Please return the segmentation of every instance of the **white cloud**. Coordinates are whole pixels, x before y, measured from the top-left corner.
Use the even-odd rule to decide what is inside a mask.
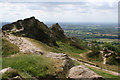
[[[120,0],[0,0],[2,2],[118,2]]]
[[[31,13],[30,11],[25,5],[21,4],[17,4],[5,3],[0,3],[0,17],[2,20],[3,21],[12,21],[17,20],[18,17],[18,19],[25,18],[25,15],[27,17],[32,14]]]
[[[67,22],[99,22],[117,22],[117,0],[111,0],[107,2],[105,2],[102,0],[104,2],[100,2],[100,0],[86,0],[84,0],[88,2],[57,2],[38,3],[15,3],[1,2],[0,5],[0,11],[1,9],[0,17],[2,20],[3,21],[15,21],[19,19],[23,19],[29,17],[34,16],[40,20],[40,21],[49,22]]]

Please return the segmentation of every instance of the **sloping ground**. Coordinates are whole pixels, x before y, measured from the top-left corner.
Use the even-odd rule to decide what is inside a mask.
[[[94,68],[93,67],[89,67],[87,66],[89,69],[95,72],[100,75],[109,80],[109,79],[112,80],[120,80],[119,76],[117,75],[110,74],[113,72],[109,73],[103,70]]]
[[[21,37],[24,38],[26,40],[28,40],[32,46],[33,44],[37,49],[39,47],[40,49],[42,51],[46,49],[44,48],[50,48],[48,49],[49,50],[44,53],[47,53],[47,56],[50,57],[50,58],[48,58],[42,55],[31,55],[33,54],[28,55],[20,54],[17,56],[12,57],[8,58],[3,58],[3,63],[4,61],[3,65],[6,66],[2,68],[10,67],[9,66],[13,68],[14,69],[19,69],[18,71],[20,72],[23,77],[29,77],[31,78],[33,76],[37,78],[40,78],[41,76],[37,75],[40,71],[39,71],[40,69],[44,70],[42,71],[44,74],[43,76],[42,74],[42,77],[46,76],[47,78],[49,74],[50,76],[55,77],[53,76],[58,77],[65,77],[68,75],[64,75],[68,73],[68,71],[72,66],[72,64],[70,64],[69,60],[70,60],[67,56],[67,55],[59,53],[50,53],[50,49],[51,49],[55,50],[53,48],[46,45],[42,43],[35,41],[37,42],[31,42],[36,40],[30,40],[32,39]],[[24,45],[26,47],[28,47],[29,44],[25,43],[25,45],[22,43],[24,43],[24,39],[20,45],[19,43],[19,45],[15,44],[16,45],[19,47],[21,44]],[[36,66],[42,66],[41,68],[37,68]],[[32,67],[29,69],[30,68],[25,66],[27,66],[27,65]],[[47,73],[47,71],[52,72],[54,73]],[[54,61],[50,61],[50,59],[51,58]],[[51,67],[49,68],[48,69],[48,64]],[[30,49],[28,48],[25,49],[29,49],[27,50],[25,51],[28,51]],[[38,46],[40,46],[43,45],[45,46],[40,47]],[[47,68],[45,68],[45,71],[44,69],[45,65]],[[36,67],[36,68],[34,71],[34,67]],[[35,70],[39,70],[38,71],[39,72],[35,71]],[[27,68],[24,69],[24,67],[25,67]],[[75,69],[78,71],[80,70]],[[66,47],[65,45],[64,49]],[[17,65],[17,66],[15,65],[16,63]],[[46,61],[48,62],[43,62]],[[49,62],[51,63],[46,63]],[[79,77],[81,76],[80,74]],[[17,38],[19,38],[18,36]],[[12,41],[14,41],[13,39]],[[43,48],[41,47],[45,47]],[[65,71],[66,69],[67,71]],[[89,71],[88,69],[87,71]],[[30,70],[30,74],[29,72]],[[35,43],[37,44],[34,44]],[[56,62],[57,61],[59,62]],[[56,69],[53,69],[54,68]],[[25,73],[24,71],[25,70]],[[61,73],[62,72],[64,73]],[[84,75],[83,76],[84,78]]]
[[[67,74],[70,68],[73,66],[72,60],[66,54],[63,54],[63,53],[53,53],[53,52],[47,52],[46,56],[43,55],[33,55],[33,54],[28,55],[28,54],[25,55],[25,54],[22,54],[21,53],[20,54],[12,57],[9,57],[9,58],[3,58],[3,68],[7,68],[7,67],[10,67],[16,70],[24,77],[31,77],[33,76],[37,78],[41,78],[41,77],[66,77],[67,76]],[[23,37],[17,37],[12,35],[8,35],[8,36],[6,36],[6,39],[9,40],[11,43],[13,43],[14,45],[18,46],[21,52],[23,52],[23,53],[26,52],[27,53],[27,50],[29,53],[32,48],[33,51],[35,51],[35,52],[33,52],[31,51],[31,53],[34,53],[35,54],[36,51],[35,50],[39,50],[40,49],[42,51],[42,49],[41,49],[40,48],[38,49],[38,46],[36,46],[35,44],[33,44],[33,42],[30,41],[29,40],[28,38],[27,39]],[[34,45],[35,47],[32,47]],[[47,57],[50,57],[50,58],[47,58]],[[26,48],[24,49],[24,48]],[[46,56],[48,56],[46,57]],[[39,43],[38,43],[39,44]],[[22,47],[23,46],[23,47]],[[25,75],[26,74],[26,75]]]
[[[57,44],[60,46],[58,47],[53,46],[55,47],[51,47],[36,40],[29,38],[25,38],[30,41],[32,41],[30,42],[34,44],[41,49],[43,52],[44,50],[44,53],[54,52],[57,53],[62,53],[66,54],[71,57],[78,58],[80,58],[80,54],[87,52],[89,51],[87,50],[82,50],[75,47],[67,43],[61,42],[62,41],[57,41]]]
[[[3,51],[2,56],[5,57],[15,54],[19,53],[19,48],[11,43],[7,40],[6,39],[2,39],[2,43]]]
[[[37,47],[29,41],[26,39],[22,37],[17,37],[11,34],[7,35],[6,34],[5,39],[6,39],[13,44],[18,47],[21,52],[26,53],[31,52],[29,53],[40,54],[42,53],[41,49]]]
[[[21,56],[17,56],[8,58],[3,58],[2,68],[5,68],[10,67],[18,71],[20,75],[24,78],[33,78],[31,77],[41,78],[58,76],[57,74],[60,72],[62,72],[62,67],[61,69],[62,64],[62,60],[53,59],[45,57],[46,56],[36,55],[19,55]]]
[[[27,78],[27,77],[31,78],[35,77],[38,78],[45,77],[43,78],[52,77],[60,77],[65,78],[67,73],[68,73],[68,70],[73,66],[72,62],[69,57],[61,53],[53,53],[47,52],[48,55],[52,55],[52,56],[48,56],[47,57],[43,54],[44,55],[35,55],[38,53],[38,49],[41,53],[42,50],[37,46],[27,39],[23,37],[18,37],[11,35],[9,35],[5,37],[6,39],[12,43],[19,48],[21,52],[19,54],[9,57],[3,57],[3,68],[11,67],[12,68],[18,71],[23,77]],[[54,55],[58,55],[53,57],[51,57]],[[21,53],[26,53],[26,55],[24,54]],[[32,54],[28,54],[28,52],[30,53]],[[2,48],[6,49],[5,47]],[[49,57],[51,58],[48,58]]]
[[[91,63],[103,69],[104,69],[112,71],[119,72],[120,74],[119,65],[114,65],[106,64],[102,64],[105,63],[110,60],[107,60],[109,57],[106,58],[104,55],[107,55],[105,54],[100,53],[103,51],[94,52],[90,51],[90,52],[82,54],[79,55],[83,58],[78,60],[80,60],[85,61],[89,63]],[[112,62],[112,60],[115,61],[112,57],[111,60],[110,58],[112,64],[113,63],[115,62]],[[110,53],[106,54],[109,55]]]

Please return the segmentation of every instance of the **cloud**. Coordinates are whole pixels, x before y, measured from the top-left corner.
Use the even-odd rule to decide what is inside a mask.
[[[0,8],[1,12],[0,10],[0,16],[3,22],[4,21],[11,21],[16,20],[16,18],[20,19],[21,18],[25,18],[26,15],[26,17],[31,14],[30,10],[23,4],[18,4],[4,3],[0,3]]]
[[[27,17],[35,16],[37,18],[41,21],[48,22],[92,22],[117,22],[117,2],[113,0],[110,2],[100,2],[97,0],[90,1],[92,0],[85,0],[85,2],[81,1],[82,2],[77,1],[79,2],[38,2],[40,3],[33,2],[35,3],[27,2],[20,2],[22,3],[13,2],[7,3],[9,2],[1,2],[0,5],[0,11],[1,9],[0,17],[2,20],[3,21],[15,21],[19,19],[23,19]],[[94,1],[95,1],[96,2],[92,2]]]
[[[118,2],[120,0],[0,0],[2,2],[90,2],[94,3],[98,2]],[[110,4],[111,4],[112,3],[110,3]]]

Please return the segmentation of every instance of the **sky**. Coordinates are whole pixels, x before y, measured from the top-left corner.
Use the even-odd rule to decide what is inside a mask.
[[[106,23],[110,22],[115,23],[118,21],[118,0],[68,0],[70,1],[66,0],[0,0],[0,22],[12,22],[16,21],[20,19],[28,18],[32,16],[35,16],[36,19],[38,19],[43,22],[108,22]]]

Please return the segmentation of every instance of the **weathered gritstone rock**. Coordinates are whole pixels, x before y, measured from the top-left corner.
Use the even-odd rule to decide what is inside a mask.
[[[17,37],[11,34],[8,35],[7,34],[5,38],[13,44],[17,46],[18,48],[19,46],[19,50],[24,53],[31,52],[29,53],[39,54],[43,54],[43,53],[40,48],[38,48],[28,40],[22,37]]]
[[[5,68],[1,70],[0,69],[0,74],[4,74],[5,72],[13,70],[11,67],[7,67],[9,68]]]
[[[79,66],[72,67],[69,72],[69,73],[68,77],[71,78],[76,79],[80,80],[78,79],[86,78],[87,79],[88,77],[88,80],[98,79],[102,78],[103,80],[102,76],[99,75],[87,68],[83,65],[79,65]]]
[[[54,24],[50,27],[48,28],[53,31],[54,34],[56,39],[59,40],[63,40],[61,41],[67,40],[67,36],[64,34],[64,30],[62,29],[58,23]]]
[[[52,58],[63,60],[62,67],[63,70],[66,71],[70,69],[72,66],[73,68],[73,63],[71,59],[65,54],[61,53],[55,53],[51,52],[49,53],[45,56]]]
[[[5,69],[0,70],[0,75],[4,75],[7,71],[8,72],[7,75],[7,77],[9,77],[9,79],[6,78],[6,79],[3,80],[24,80],[23,79],[19,73],[15,70],[10,67],[7,68],[3,68]],[[11,76],[9,76],[9,75],[10,75]]]

